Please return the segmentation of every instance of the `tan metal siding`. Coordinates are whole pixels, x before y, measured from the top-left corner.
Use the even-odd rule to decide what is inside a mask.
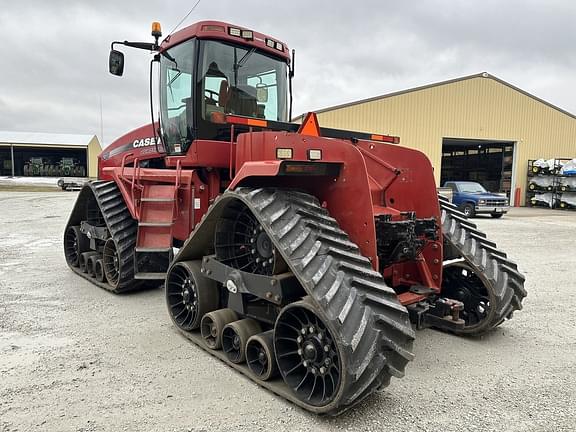
[[[528,159],[560,157],[576,157],[576,119],[495,80],[490,77],[476,77],[459,81],[322,112],[317,115],[321,126],[395,135],[400,136],[401,145],[419,149],[429,157],[435,169],[435,176],[438,183],[440,174],[442,139],[446,137],[461,138],[504,140],[517,142],[515,175],[516,187],[522,188],[522,205],[526,183],[526,166]]]
[[[98,175],[98,164],[97,157],[100,153],[102,149],[99,142],[97,137],[95,135],[88,144],[87,159],[87,163],[88,167],[87,172],[88,177],[92,178],[96,178]]]

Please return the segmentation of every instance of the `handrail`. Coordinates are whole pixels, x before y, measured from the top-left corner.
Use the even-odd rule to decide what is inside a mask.
[[[124,177],[124,170],[127,157],[135,155],[134,154],[133,152],[129,152],[129,153],[124,154],[121,161],[121,177]]]
[[[174,195],[175,209],[175,214],[173,214],[173,222],[175,222],[178,217],[180,212],[179,209],[179,205],[178,194],[180,186],[181,174],[182,170],[181,165],[181,160],[177,160],[176,170],[175,187]]]
[[[140,205],[135,203],[134,193],[135,185],[135,181],[137,174],[139,174],[140,167],[139,164],[139,159],[135,158],[134,162],[134,166],[131,181],[131,201],[135,204],[134,207],[136,214],[137,219],[140,219]]]
[[[234,138],[234,131],[235,125],[233,124],[232,123],[231,128],[230,146],[229,163],[229,180],[233,180],[233,175],[234,163],[235,161],[233,160],[234,154],[234,147],[235,143]]]

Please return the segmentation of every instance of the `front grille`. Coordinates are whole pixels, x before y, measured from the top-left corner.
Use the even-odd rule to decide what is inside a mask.
[[[500,207],[508,205],[506,200],[494,199],[489,199],[487,200],[486,201],[486,205],[491,206],[500,206]]]

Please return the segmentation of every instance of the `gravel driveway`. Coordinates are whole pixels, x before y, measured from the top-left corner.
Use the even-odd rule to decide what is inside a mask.
[[[416,357],[401,380],[394,379],[390,387],[338,418],[317,418],[272,395],[190,343],[177,333],[168,318],[161,289],[117,297],[74,275],[65,264],[61,248],[62,231],[77,193],[46,193],[0,192],[0,431],[299,431],[540,431],[573,431],[576,414],[576,212],[524,209],[515,209],[501,220],[477,219],[477,223],[517,262],[527,278],[525,308],[489,336],[479,339],[462,338],[431,330],[417,331]]]

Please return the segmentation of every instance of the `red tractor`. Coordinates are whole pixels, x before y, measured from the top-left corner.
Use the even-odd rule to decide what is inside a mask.
[[[479,335],[492,330],[519,309],[526,294],[518,267],[449,202],[437,196],[431,163],[421,152],[399,146],[398,137],[322,128],[310,113],[301,125],[290,123],[293,62],[286,44],[255,31],[221,22],[203,21],[176,32],[159,43],[160,26],[152,25],[156,43],[113,42],[110,58],[110,72],[121,76],[125,57],[113,47],[118,44],[153,51],[153,64],[159,64],[159,119],[116,140],[99,155],[99,180],[86,184],[80,192],[64,233],[65,257],[72,271],[115,294],[163,284],[169,315],[183,335],[262,386],[314,413],[336,415],[388,384],[392,376],[403,377],[406,364],[413,358],[414,329],[430,327],[462,335]]]

